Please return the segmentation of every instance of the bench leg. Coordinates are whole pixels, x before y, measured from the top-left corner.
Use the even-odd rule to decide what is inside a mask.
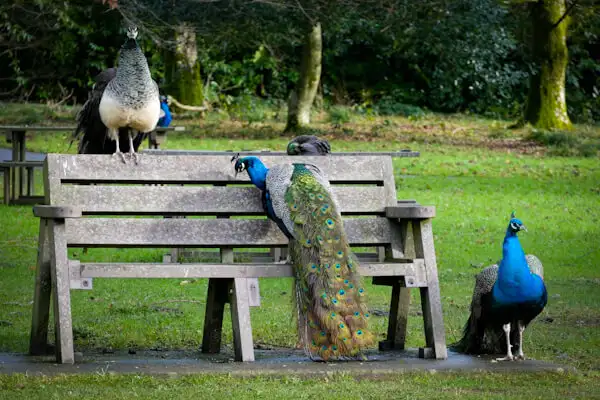
[[[231,312],[233,332],[233,337],[236,361],[254,361],[254,353],[250,313],[250,305],[247,278],[234,278],[231,300]]]
[[[387,335],[387,339],[379,343],[379,348],[381,351],[390,350],[404,350],[406,338],[408,315],[410,303],[410,289],[405,286],[402,282],[398,281],[393,284]]]
[[[74,363],[73,333],[72,326],[70,294],[70,277],[64,220],[55,220],[50,223],[51,277],[52,275],[52,289],[54,293],[54,311],[56,342],[56,354],[58,363]]]
[[[420,352],[424,357],[429,358],[429,352],[433,351],[432,358],[441,359],[447,359],[447,352],[441,302],[440,292],[435,253],[431,220],[428,219],[413,223],[413,228],[416,257],[424,259],[427,278],[427,287],[420,288],[421,300],[424,323],[426,343],[428,349],[424,349]]]
[[[47,339],[51,288],[52,284],[51,276],[50,251],[48,241],[48,220],[41,218],[40,223],[36,276],[33,305],[32,319],[29,354],[34,355],[46,354],[48,349]]]
[[[231,279],[223,278],[210,278],[208,288],[204,325],[202,344],[202,353],[216,354],[220,352],[220,348],[222,335],[222,327],[225,304],[228,300],[229,286]]]

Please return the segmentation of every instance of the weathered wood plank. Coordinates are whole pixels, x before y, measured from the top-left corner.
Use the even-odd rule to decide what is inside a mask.
[[[70,291],[70,277],[65,228],[63,221],[55,220],[50,223],[49,230],[50,234],[49,238],[51,259],[51,271],[54,306],[55,331],[56,339],[56,355],[58,363],[74,363],[74,354]]]
[[[173,219],[151,218],[79,218],[81,219],[66,219],[67,233],[67,242],[70,247],[226,247],[267,247],[287,245],[288,240],[273,221],[265,219]],[[391,241],[390,222],[387,218],[377,217],[373,218],[348,218],[343,221],[350,244],[357,246],[383,245]]]
[[[416,222],[413,222],[413,228],[416,256],[424,260],[427,279],[427,286],[420,288],[421,301],[424,323],[426,343],[427,347],[432,348],[436,359],[447,359],[447,353],[440,292],[431,220],[427,219]]]
[[[39,126],[31,125],[33,126],[25,125],[22,126],[18,125],[0,125],[0,131],[34,131],[38,132],[67,131],[73,131],[77,128],[74,126]],[[158,127],[154,130],[157,132],[174,131],[185,131],[185,126],[172,126],[170,127]]]
[[[398,206],[386,207],[385,213],[388,218],[415,219],[426,219],[435,217],[435,206],[408,205],[402,205]]]
[[[273,277],[294,277],[293,269],[290,264],[259,263],[234,264],[174,263],[170,264],[160,263],[81,263],[79,267],[83,278],[235,278],[258,277],[262,278]],[[426,275],[424,271],[424,260],[416,259],[411,262],[397,263],[361,263],[359,270],[362,276],[405,276],[414,277],[414,286],[420,286],[426,282]]]
[[[44,219],[40,219],[38,249],[36,273],[30,339],[29,355],[38,355],[45,354],[47,347],[48,326],[50,309],[50,300],[52,284],[51,273],[51,258],[49,244],[49,221]]]
[[[0,167],[25,167],[29,168],[43,167],[44,163],[44,161],[12,161],[6,160],[0,162]]]
[[[254,353],[252,331],[250,313],[250,302],[247,283],[247,279],[243,278],[235,278],[233,282],[231,300],[231,312],[233,335],[235,358],[236,361],[249,362],[254,361]]]
[[[244,150],[239,152],[225,151],[192,150],[175,149],[149,149],[142,152],[157,155],[192,155],[199,156],[229,154],[235,154],[239,153],[242,156],[253,155],[257,156],[270,155],[287,155],[287,152],[273,151],[268,150],[260,151]],[[332,157],[349,156],[375,156],[388,155],[392,157],[419,157],[421,152],[408,150],[398,150],[400,151],[380,152],[333,152],[328,155]]]
[[[219,353],[221,344],[223,319],[225,306],[229,299],[229,288],[231,279],[210,278],[208,287],[206,307],[202,343],[202,353],[214,354]]]
[[[86,213],[119,213],[156,214],[179,213],[191,215],[214,215],[218,214],[239,215],[264,215],[259,189],[254,187],[224,186],[116,186],[64,185],[53,200],[57,204],[75,204]],[[377,213],[384,214],[387,203],[385,197],[386,193],[383,187],[373,186],[345,187],[333,186],[333,191],[336,195],[343,213]]]
[[[40,205],[35,205],[33,209],[34,216],[41,218],[61,219],[68,218],[77,218],[82,216],[82,211],[80,207],[76,206],[62,206]]]
[[[110,155],[76,155],[48,154],[47,158],[51,179],[72,182],[109,182],[186,183],[250,182],[246,173],[236,175],[231,160],[231,155],[204,156],[200,159],[196,156],[160,156],[148,154],[140,156],[139,164],[126,168]],[[309,162],[318,166],[332,182],[384,182],[386,169],[384,165],[391,162],[390,156],[358,156],[336,157],[310,156],[263,156],[262,160],[268,166],[280,163],[294,163]],[[53,200],[51,204],[56,204]]]
[[[406,338],[410,300],[410,289],[398,282],[396,282],[392,287],[392,294],[388,324],[388,328],[386,341],[380,342],[380,350],[404,350]]]

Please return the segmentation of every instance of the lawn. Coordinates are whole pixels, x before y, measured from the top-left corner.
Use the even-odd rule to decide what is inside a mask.
[[[511,122],[488,120],[472,116],[429,114],[420,119],[369,117],[353,114],[349,121],[335,125],[325,113],[316,119],[315,132],[328,136],[335,151],[360,150],[382,151],[408,148],[422,152],[419,158],[394,159],[398,197],[436,206],[438,214],[433,223],[447,339],[449,344],[458,338],[467,315],[476,272],[500,258],[502,240],[510,212],[514,209],[530,231],[520,236],[525,251],[541,258],[550,299],[546,308],[525,332],[524,346],[527,356],[576,367],[579,374],[439,374],[438,378],[425,374],[379,377],[386,385],[375,380],[344,376],[329,379],[193,377],[167,379],[147,377],[89,376],[48,378],[0,377],[0,398],[35,398],[45,392],[51,397],[123,395],[137,391],[141,397],[156,398],[166,395],[177,398],[197,397],[199,385],[211,397],[338,397],[350,392],[356,397],[431,398],[546,398],[551,390],[557,397],[586,398],[597,396],[600,361],[600,199],[600,162],[594,153],[600,133],[597,127],[581,126],[573,133],[553,133],[505,129]],[[72,291],[75,349],[85,351],[108,349],[197,349],[201,343],[206,281],[96,279],[93,291]],[[30,207],[0,207],[0,351],[27,352],[38,226]],[[251,123],[216,116],[203,120],[187,119],[175,122],[188,125],[187,133],[170,135],[164,147],[218,150],[262,149],[283,150],[288,140],[280,135],[281,122],[274,118],[265,123]],[[263,345],[294,346],[295,334],[293,329],[289,279],[265,279],[261,281],[262,308],[251,310],[255,341]],[[82,259],[159,261],[166,250],[91,250]],[[75,152],[66,134],[32,134],[27,149],[57,152]],[[418,295],[413,292],[407,344],[412,347],[424,344]],[[387,310],[389,288],[370,287],[369,308]],[[48,112],[33,111],[63,126],[74,113],[67,109],[48,116]],[[385,334],[386,317],[377,317],[372,324],[379,339]],[[226,317],[224,344],[231,346],[230,321]],[[0,123],[15,122],[5,113],[0,113]],[[19,123],[35,123],[33,116]],[[0,137],[0,148],[9,146]]]

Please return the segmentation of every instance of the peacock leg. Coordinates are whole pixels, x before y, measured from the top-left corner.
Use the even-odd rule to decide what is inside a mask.
[[[518,324],[518,330],[519,348],[517,356],[517,359],[525,360],[525,357],[523,351],[523,333],[525,329],[525,327],[521,321],[519,321]]]
[[[109,136],[115,141],[116,145],[116,150],[114,154],[113,152],[113,157],[117,155],[121,157],[121,159],[125,164],[127,163],[124,155],[120,150],[119,142],[118,131],[117,129],[109,129]]]
[[[289,254],[288,254],[285,259],[273,262],[275,263],[273,264],[291,264],[291,258]]]
[[[505,334],[507,343],[507,355],[504,357],[495,359],[498,361],[510,361],[514,360],[514,359],[511,348],[512,346],[510,342],[511,323],[508,323],[503,325],[503,330]]]
[[[130,129],[128,133],[129,142],[129,146],[130,148],[129,153],[133,160],[134,160],[135,164],[138,164],[138,156],[134,149],[133,140],[132,130]]]

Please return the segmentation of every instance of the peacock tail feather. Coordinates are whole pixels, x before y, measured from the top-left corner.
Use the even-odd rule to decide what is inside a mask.
[[[354,258],[346,237],[341,216],[333,196],[317,176],[303,164],[294,164],[291,182],[285,193],[285,200],[293,227],[294,239],[290,240],[290,253],[296,276],[295,299],[298,312],[298,324],[301,339],[305,349],[312,357],[316,355],[326,361],[330,358],[351,357],[359,355],[361,350],[373,344],[373,335],[368,329],[369,314],[365,302],[365,290],[358,272],[358,261]]]

